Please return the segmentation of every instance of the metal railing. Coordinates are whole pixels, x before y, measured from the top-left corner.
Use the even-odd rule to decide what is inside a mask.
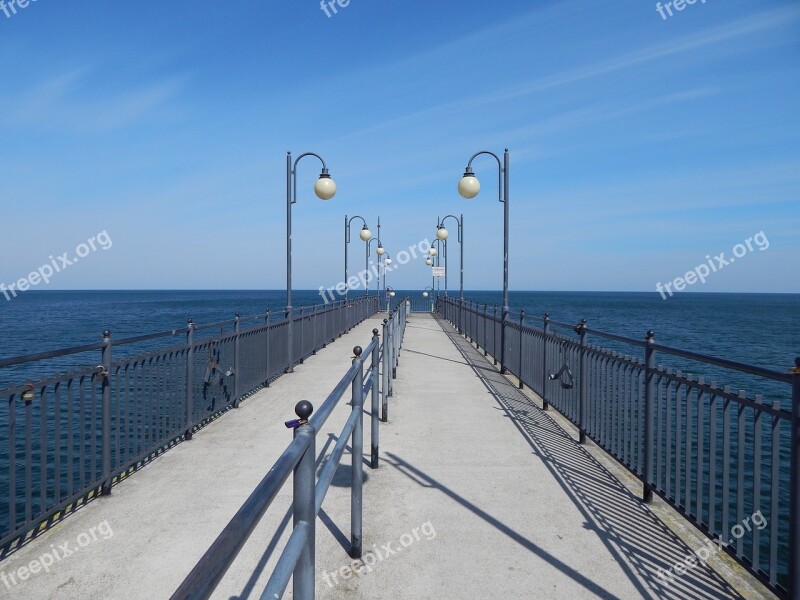
[[[527,385],[541,397],[545,411],[551,404],[578,428],[580,442],[591,439],[643,482],[643,500],[649,502],[656,493],[708,536],[728,542],[724,549],[779,596],[800,597],[800,357],[786,373],[657,344],[652,331],[640,340],[590,329],[585,321],[572,325],[551,320],[548,315],[527,322],[524,312],[504,323],[497,308],[440,296],[436,310],[497,364],[500,353],[501,327],[506,326],[506,364],[500,367],[518,378],[520,388]],[[669,357],[679,368],[660,366],[656,358]],[[765,516],[766,526],[753,527],[753,515]],[[601,339],[615,350],[590,343],[590,339]],[[754,386],[760,393],[748,395],[743,386]],[[689,370],[704,372],[707,376],[693,376]],[[723,377],[732,384],[717,383]]]
[[[315,522],[349,440],[351,445],[351,558],[362,557],[363,475],[363,434],[364,404],[370,399],[371,443],[371,469],[378,469],[379,443],[379,396],[383,396],[383,421],[386,415],[386,398],[390,393],[390,382],[395,378],[398,359],[406,324],[406,312],[402,303],[384,322],[382,344],[378,329],[373,329],[373,337],[367,348],[355,347],[352,365],[314,415],[311,402],[302,401],[296,405],[297,420],[287,422],[286,427],[294,429],[294,438],[249,497],[172,596],[172,600],[197,600],[209,598],[292,473],[293,477],[293,530],[261,597],[273,599],[281,598],[293,576],[293,597],[297,600],[313,600],[315,596]],[[316,436],[349,388],[351,392],[351,408],[350,415],[317,479],[316,474]]]
[[[178,442],[191,439],[194,432],[214,416],[231,408],[284,372],[290,364],[300,362],[379,310],[379,298],[375,296],[295,309],[291,316],[295,332],[293,357],[288,356],[287,331],[290,315],[284,312],[275,319],[268,310],[264,315],[202,325],[189,321],[187,327],[114,341],[107,330],[99,343],[0,360],[0,366],[13,376],[53,371],[68,356],[72,365],[89,362],[84,353],[98,352],[99,365],[87,368],[72,367],[68,373],[41,377],[0,390],[0,547],[5,549],[94,496],[110,494],[112,484]],[[169,348],[170,340],[183,335],[184,343]],[[150,348],[161,345],[158,350],[140,351],[145,341]]]

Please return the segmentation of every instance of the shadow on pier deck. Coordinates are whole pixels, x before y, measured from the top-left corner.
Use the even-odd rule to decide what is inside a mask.
[[[535,397],[523,392],[446,323],[428,314],[413,314],[408,324],[387,423],[381,424],[381,468],[368,472],[364,490],[364,560],[355,564],[348,558],[350,515],[349,470],[343,466],[327,496],[317,526],[316,598],[330,599],[613,598],[737,598],[770,597],[758,585],[718,556],[694,566],[667,586],[657,573],[694,555],[702,541],[678,535],[665,507],[643,505],[625,480],[595,446],[578,446],[570,426],[552,411],[541,411]],[[366,342],[380,320],[372,318],[309,360],[290,377],[283,377],[196,436],[116,486],[113,495],[90,504],[1,563],[0,572],[13,572],[61,543],[72,543],[105,520],[113,529],[113,537],[92,542],[54,566],[9,589],[0,583],[0,598],[169,598],[285,447],[289,437],[283,426],[297,400],[324,398],[349,362],[353,345]],[[282,490],[212,597],[229,600],[259,597],[291,530],[291,489]],[[320,433],[319,465],[332,448],[350,409],[343,402]]]

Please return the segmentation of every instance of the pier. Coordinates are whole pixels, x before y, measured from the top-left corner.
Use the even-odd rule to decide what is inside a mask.
[[[527,346],[504,370],[490,351],[497,321],[481,308],[438,300],[437,313],[409,311],[410,305],[399,301],[391,314],[375,311],[344,322],[335,342],[314,327],[302,364],[195,427],[190,439],[182,439],[113,481],[111,493],[80,503],[14,548],[0,563],[0,571],[15,582],[0,586],[0,598],[108,598],[130,596],[153,598],[260,598],[265,590],[284,589],[293,570],[296,578],[284,597],[303,597],[309,590],[296,587],[310,566],[316,598],[471,598],[498,596],[510,598],[768,598],[782,595],[736,560],[736,549],[714,549],[700,530],[672,506],[659,481],[653,481],[654,500],[633,470],[593,441],[598,431],[588,419],[577,425],[569,418],[570,394],[577,394],[576,407],[581,405],[581,387],[559,386],[547,404],[525,382],[524,358],[535,361]],[[303,553],[308,522],[297,518],[306,499],[297,497],[303,458],[297,458],[284,473],[295,469],[295,484],[272,485],[271,474],[278,478],[293,435],[286,426],[301,401],[311,401],[315,415],[330,410],[323,420],[289,423],[300,437],[317,426],[311,491],[316,485],[317,505],[311,556]],[[539,331],[519,324],[508,337],[523,349],[525,334]],[[73,550],[42,568],[42,557],[61,548]],[[574,364],[579,381],[588,379],[583,372],[579,358]],[[354,473],[361,473],[362,486],[352,486]],[[361,447],[360,460],[353,460],[353,446]],[[559,336],[548,322],[544,335]],[[246,509],[259,503],[258,515]]]

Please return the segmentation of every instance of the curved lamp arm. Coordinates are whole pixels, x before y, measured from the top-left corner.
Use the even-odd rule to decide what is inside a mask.
[[[463,244],[463,230],[462,232],[463,224],[463,215],[460,219],[454,215],[448,215],[440,220],[439,225],[443,226],[445,221],[449,218],[456,220],[458,227],[458,242]]]
[[[465,173],[472,174],[472,164],[475,158],[482,155],[488,155],[494,157],[498,164],[499,172],[499,202],[504,203],[505,199],[503,196],[503,178],[504,170],[503,163],[499,157],[493,152],[484,150],[476,153],[470,158],[466,168]]]
[[[329,175],[329,170],[323,158],[318,154],[311,152],[307,152],[298,156],[294,161],[291,170],[293,193],[291,203],[293,204],[297,202],[297,166],[300,160],[305,157],[312,156],[317,158],[322,164],[322,175]],[[287,152],[288,156],[291,157],[291,152]]]
[[[352,217],[348,220],[347,216],[345,216],[345,235],[346,243],[350,243],[351,239],[351,225],[353,220],[358,219],[362,221],[364,227],[367,228],[366,220],[362,217],[357,215]]]

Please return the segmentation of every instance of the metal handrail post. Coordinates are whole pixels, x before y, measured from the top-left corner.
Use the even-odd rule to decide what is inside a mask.
[[[653,491],[652,487],[653,477],[653,435],[654,401],[655,369],[654,332],[648,331],[646,337],[647,345],[645,349],[645,410],[643,432],[644,461],[642,478],[643,486],[643,500],[646,504],[653,500]]]
[[[790,597],[797,598],[800,594],[800,358],[796,358],[794,366],[791,371],[792,375],[792,416],[791,439],[790,513],[789,520],[790,524],[789,557],[789,587]]]
[[[524,385],[522,377],[523,357],[523,330],[524,324],[525,314],[524,310],[520,310],[520,315],[519,343],[519,355],[518,377],[519,383],[518,385],[519,389],[524,389]]]
[[[190,318],[187,324],[187,346],[186,387],[186,429],[185,438],[187,441],[192,439],[193,434],[192,430],[193,426],[193,362],[194,348],[193,341],[194,323]]]
[[[350,557],[356,559],[361,558],[362,552],[363,485],[363,405],[364,401],[363,390],[363,362],[361,358],[362,348],[357,345],[354,349],[355,357],[353,363],[359,365],[352,384],[352,411],[358,414],[353,430],[351,446],[352,450],[351,489],[351,544]]]
[[[234,397],[233,408],[239,408],[240,392],[240,378],[239,374],[240,358],[240,313],[236,313],[235,316],[234,331],[235,335],[234,342],[233,372],[234,382]]]
[[[294,471],[293,488],[293,524],[296,529],[302,523],[310,529],[304,546],[297,561],[293,575],[293,597],[299,600],[313,600],[315,596],[315,529],[316,517],[315,502],[316,468],[315,460],[316,456],[316,432],[307,420],[310,415],[301,418],[301,425],[294,430],[294,438],[304,434],[310,437],[309,445]]]
[[[112,481],[111,470],[111,380],[112,344],[110,331],[106,330],[103,334],[102,362],[103,368],[102,395],[102,466],[103,481],[100,495],[107,496],[111,494]]]
[[[371,363],[372,378],[371,382],[371,469],[377,469],[379,465],[379,403],[380,399],[379,388],[379,356],[380,352],[379,341],[379,333],[378,329],[373,329],[373,339],[375,342],[372,352]]]
[[[390,341],[388,334],[388,320],[384,318],[383,323],[382,364],[382,414],[381,419],[384,423],[388,421],[388,403],[389,389],[388,350]]]
[[[543,320],[543,338],[542,359],[541,396],[543,404],[543,409],[545,412],[548,408],[548,402],[546,397],[547,372],[547,351],[549,323],[549,314],[545,313]]]
[[[588,389],[587,380],[587,354],[586,350],[587,344],[587,334],[586,321],[585,319],[575,328],[580,335],[580,350],[579,373],[580,373],[579,390],[578,424],[579,428],[579,444],[586,444],[586,438],[587,396]]]

